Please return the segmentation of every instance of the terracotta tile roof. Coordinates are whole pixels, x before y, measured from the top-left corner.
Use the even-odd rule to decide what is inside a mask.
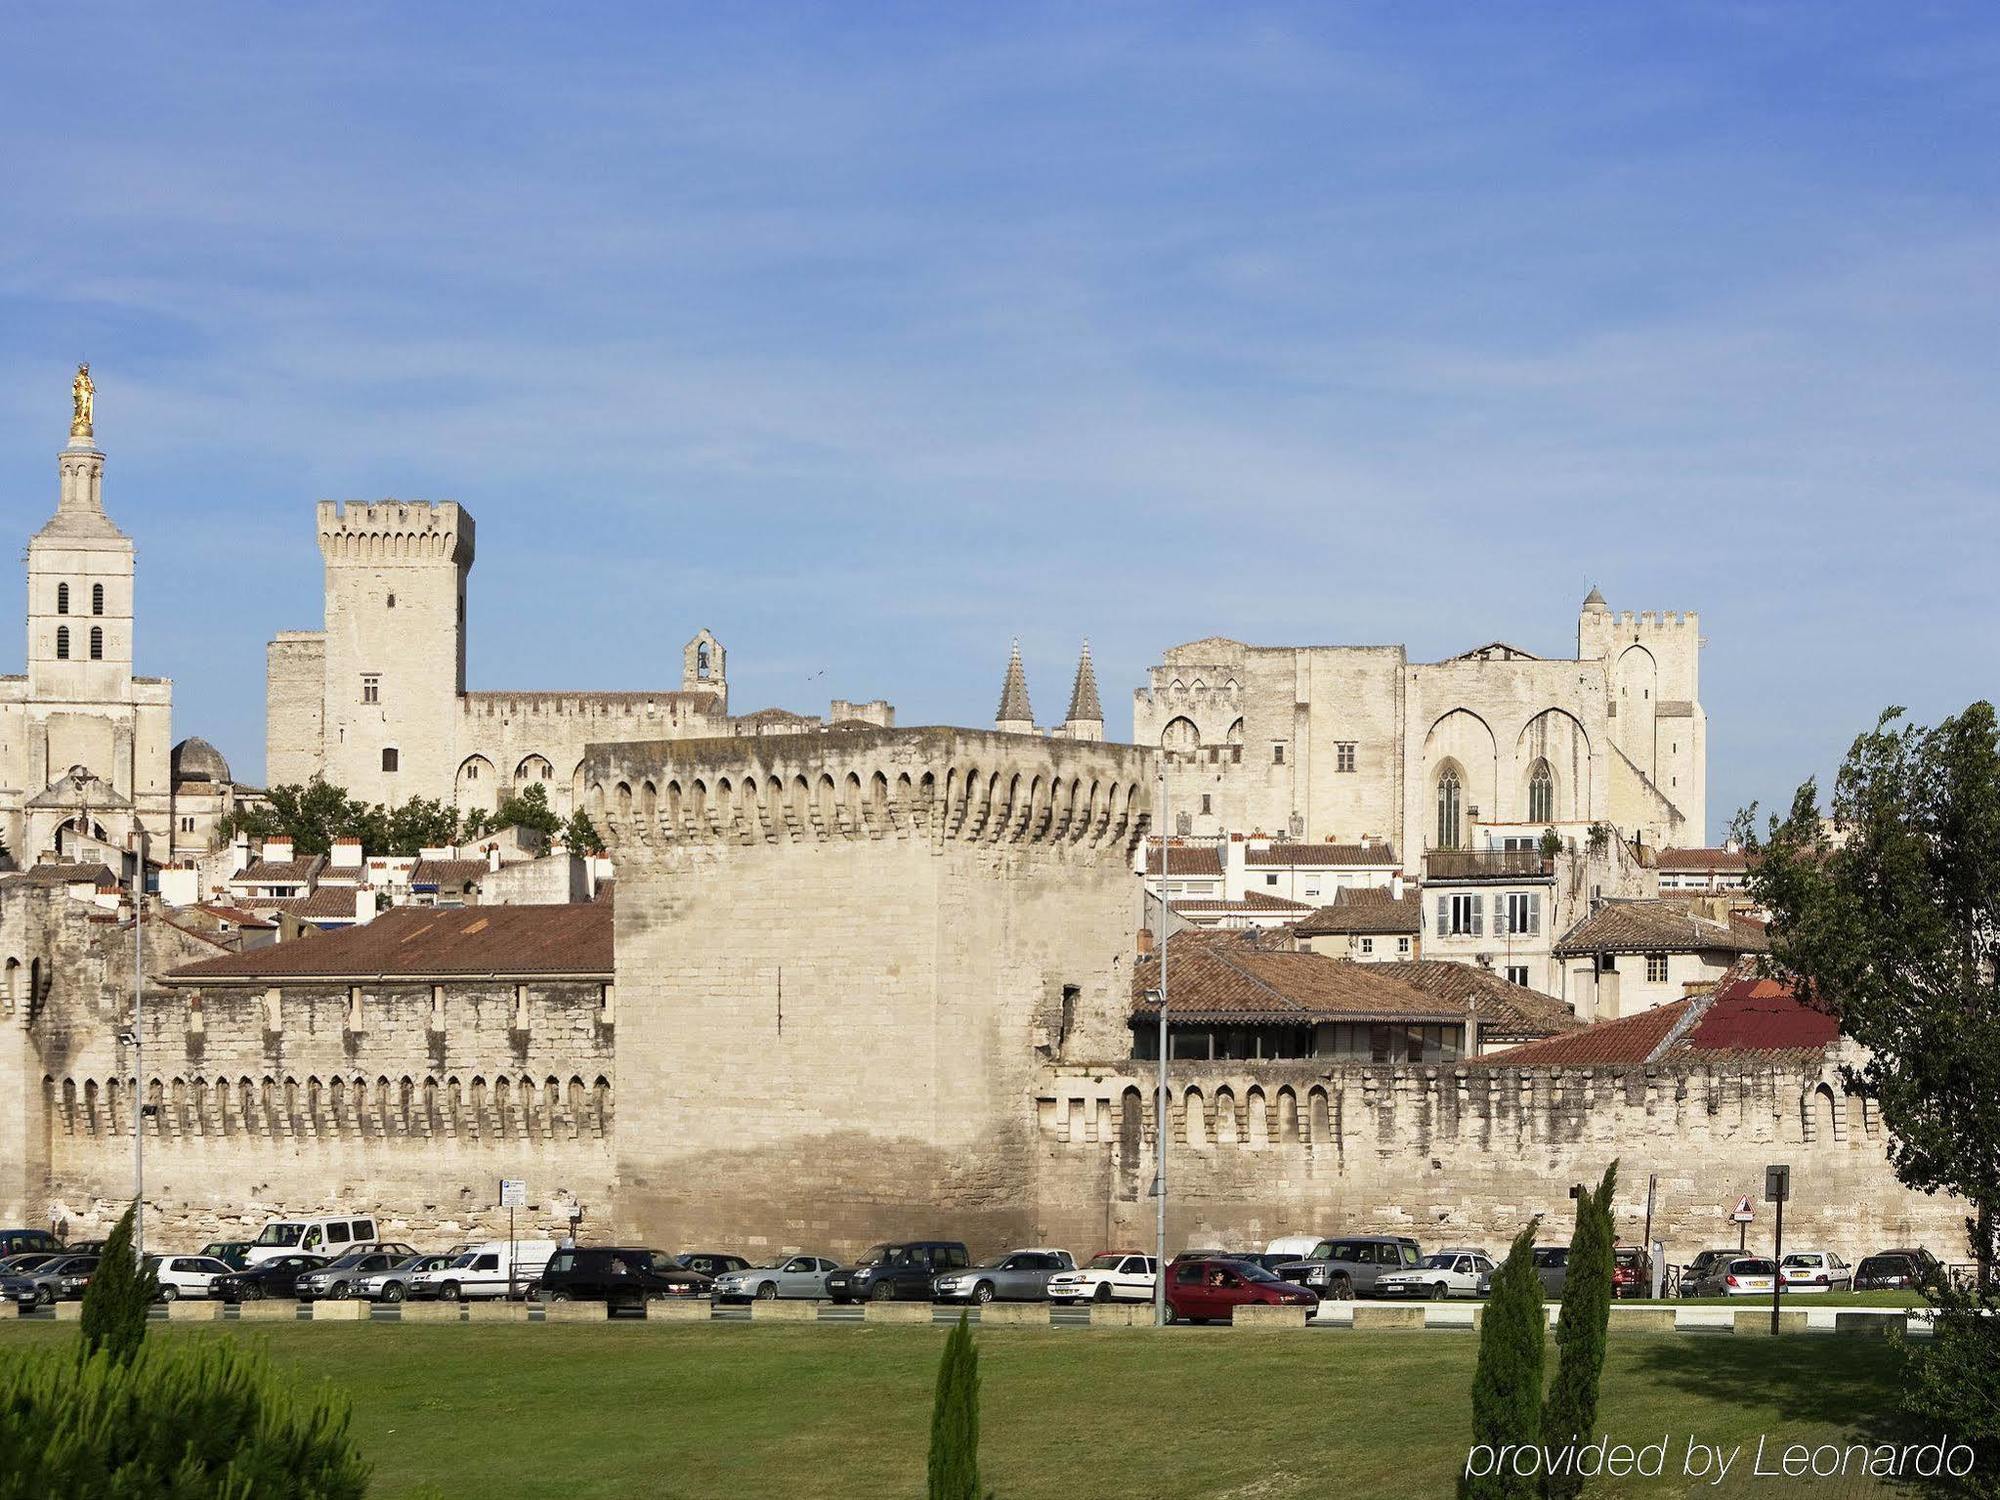
[[[241,927],[261,930],[276,925],[252,912],[235,906],[215,903],[197,903],[197,909],[220,920],[229,922]]]
[[[1722,848],[1685,848],[1681,849],[1665,849],[1658,852],[1656,862],[1658,869],[1664,872],[1691,873],[1742,873],[1750,867],[1745,851]]]
[[[1309,904],[1252,891],[1247,892],[1243,899],[1236,901],[1217,898],[1169,898],[1169,906],[1174,912],[1219,913],[1306,913],[1312,910]]]
[[[10,878],[20,883],[38,886],[62,886],[87,883],[97,886],[118,883],[118,876],[103,862],[83,863],[40,864],[15,873]]]
[[[1344,934],[1415,934],[1421,931],[1421,892],[1410,888],[1400,901],[1384,888],[1361,888],[1340,891],[1332,904],[1320,908],[1297,924],[1297,931],[1304,936]]]
[[[1749,973],[1747,964],[1741,964],[1713,990],[1630,1017],[1599,1023],[1549,1040],[1531,1043],[1483,1058],[1483,1063],[1541,1067],[1583,1067],[1655,1064],[1698,1066],[1764,1062],[1820,1063],[1839,1036],[1835,1018],[1798,1000],[1787,983]]]
[[[488,862],[477,859],[420,859],[410,870],[408,880],[412,887],[429,885],[441,890],[462,891],[467,884],[477,886],[490,872]]]
[[[384,912],[370,922],[308,940],[286,942],[185,967],[167,976],[169,984],[186,985],[236,982],[347,981],[388,977],[438,981],[452,977],[573,974],[609,980],[613,970],[611,905],[601,902],[561,905],[488,906],[450,909],[403,907]]]
[[[1715,952],[1743,953],[1768,951],[1769,942],[1763,926],[1753,920],[1723,921],[1705,916],[1684,901],[1660,899],[1612,900],[1573,927],[1551,950],[1559,958],[1606,952]]]
[[[1497,1040],[1522,1041],[1577,1031],[1583,1024],[1566,1003],[1524,986],[1513,984],[1497,973],[1468,963],[1438,960],[1393,961],[1374,965],[1414,988],[1453,1005],[1461,1015],[1469,1002],[1478,1016],[1482,1036]]]
[[[1209,875],[1220,877],[1222,873],[1222,864],[1218,846],[1168,846],[1168,873],[1175,875]],[[1147,874],[1160,874],[1160,852],[1156,845],[1147,851]]]
[[[229,884],[268,884],[307,883],[314,879],[326,857],[317,855],[284,861],[256,860],[229,879]]]
[[[245,897],[245,901],[258,912],[273,915],[288,914],[305,921],[354,921],[357,907],[355,886],[342,884],[321,886],[304,897],[273,898]]]
[[[1246,849],[1245,864],[1307,867],[1395,867],[1399,863],[1394,848],[1387,844],[1275,843],[1267,847]]]
[[[1186,1022],[1229,1021],[1274,1024],[1308,1024],[1322,1020],[1447,1024],[1464,1020],[1465,1005],[1436,998],[1388,973],[1398,966],[1359,964],[1313,953],[1263,948],[1231,934],[1184,934],[1173,937],[1168,946],[1169,1018]],[[1146,993],[1157,986],[1158,956],[1144,954],[1135,965],[1132,1000],[1134,1016],[1158,1016]]]

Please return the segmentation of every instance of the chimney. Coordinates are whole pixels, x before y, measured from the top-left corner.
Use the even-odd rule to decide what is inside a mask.
[[[355,917],[357,925],[369,923],[376,914],[376,899],[374,891],[366,885],[360,885],[355,888]]]
[[[501,867],[501,851],[499,843],[495,842],[488,845],[486,849],[488,868],[489,872],[498,872]]]
[[[240,873],[250,864],[250,842],[247,834],[239,832],[232,841],[229,874],[233,876]]]
[[[294,844],[290,835],[280,835],[267,838],[263,844],[262,857],[266,862],[279,863],[290,862],[294,857]]]
[[[335,838],[332,844],[330,862],[333,869],[358,870],[361,866],[363,853],[361,839],[352,836]]]
[[[1400,902],[1404,899],[1405,893],[1404,875],[1398,870],[1392,874],[1390,887],[1392,899]]]

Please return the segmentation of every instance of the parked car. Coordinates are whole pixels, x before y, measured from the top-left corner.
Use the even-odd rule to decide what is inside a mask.
[[[1679,1279],[1679,1294],[1684,1297],[1707,1295],[1692,1289],[1696,1286],[1710,1284],[1720,1276],[1722,1267],[1730,1260],[1741,1258],[1748,1252],[1736,1249],[1711,1249],[1701,1250],[1681,1271]]]
[[[0,1275],[11,1274],[23,1274],[57,1257],[66,1252],[34,1251],[21,1253],[0,1259]]]
[[[1685,1272],[1682,1279],[1682,1296],[1710,1297],[1723,1296],[1770,1296],[1777,1273],[1776,1265],[1767,1258],[1737,1255],[1712,1262],[1702,1274],[1692,1278]]]
[[[936,1274],[970,1267],[970,1257],[962,1241],[917,1241],[870,1246],[852,1265],[831,1273],[827,1279],[827,1294],[837,1303],[873,1300],[929,1300]]]
[[[1309,1288],[1327,1299],[1341,1300],[1373,1295],[1380,1275],[1414,1269],[1423,1256],[1419,1244],[1412,1238],[1388,1235],[1364,1235],[1325,1240],[1305,1259],[1282,1266],[1276,1275]]]
[[[661,1252],[643,1248],[611,1247],[567,1247],[559,1249],[544,1268],[532,1294],[543,1302],[604,1301],[608,1308],[642,1308],[648,1300],[666,1298],[689,1300],[708,1297],[714,1282],[707,1274],[681,1265]]]
[[[375,1243],[379,1237],[373,1217],[336,1216],[273,1220],[267,1223],[245,1253],[246,1264],[252,1265],[292,1253],[314,1254],[330,1260],[357,1246]]]
[[[1491,1259],[1482,1252],[1436,1253],[1422,1258],[1415,1269],[1385,1273],[1377,1278],[1375,1292],[1380,1297],[1426,1297],[1441,1301],[1454,1296],[1479,1297],[1489,1292],[1492,1274],[1497,1269]]]
[[[144,1263],[152,1270],[158,1287],[157,1300],[169,1302],[183,1298],[205,1299],[210,1297],[212,1283],[217,1276],[230,1274],[233,1268],[218,1259],[200,1256],[167,1256],[147,1255]]]
[[[748,1259],[740,1255],[712,1252],[687,1252],[672,1257],[673,1263],[683,1268],[693,1270],[711,1278],[751,1268]]]
[[[553,1240],[489,1241],[472,1247],[443,1267],[411,1274],[405,1292],[410,1300],[440,1299],[447,1300],[498,1298],[524,1294],[539,1278],[559,1248]]]
[[[89,1254],[101,1256],[108,1242],[103,1239],[92,1239],[73,1242],[63,1245],[63,1249],[72,1254]]]
[[[810,1255],[795,1255],[763,1265],[724,1273],[714,1279],[712,1290],[718,1300],[822,1299],[827,1296],[826,1284],[829,1273],[840,1269],[840,1262],[829,1258]]]
[[[1315,1309],[1320,1299],[1312,1291],[1279,1277],[1251,1261],[1215,1259],[1178,1259],[1169,1266],[1166,1300],[1167,1322],[1202,1322],[1233,1317],[1233,1308],[1244,1305],[1295,1305]]]
[[[1057,1273],[1048,1280],[1048,1296],[1054,1302],[1075,1302],[1150,1301],[1154,1298],[1158,1263],[1153,1256],[1126,1252],[1105,1252],[1094,1256],[1083,1268]]]
[[[383,1270],[358,1277],[352,1284],[352,1296],[370,1300],[397,1303],[405,1299],[410,1278],[417,1272],[446,1267],[462,1253],[461,1249],[450,1252],[407,1255]]]
[[[1651,1296],[1652,1276],[1652,1260],[1647,1251],[1637,1246],[1619,1246],[1614,1249],[1613,1281],[1612,1294],[1614,1298],[1644,1298]]]
[[[1784,1278],[1786,1291],[1794,1293],[1823,1293],[1852,1290],[1853,1270],[1836,1253],[1825,1251],[1803,1251],[1786,1254],[1780,1264],[1780,1273]]]
[[[1566,1281],[1569,1246],[1535,1246],[1532,1253],[1536,1274],[1542,1285],[1545,1299],[1558,1299],[1562,1296]]]
[[[39,1229],[0,1229],[0,1261],[28,1252],[61,1253],[66,1248],[61,1240],[48,1231]]]
[[[100,1259],[95,1255],[58,1255],[30,1269],[0,1275],[0,1297],[21,1307],[51,1305],[57,1301],[81,1297]]]
[[[252,1243],[248,1241],[218,1241],[204,1245],[199,1253],[202,1257],[218,1259],[234,1269],[243,1269],[248,1263],[247,1255]]]
[[[328,1263],[323,1256],[291,1252],[212,1278],[210,1295],[227,1302],[293,1298],[297,1295],[297,1282],[299,1277]]]
[[[1030,1249],[1010,1252],[989,1264],[947,1271],[933,1278],[933,1298],[944,1301],[967,1301],[982,1304],[994,1301],[1047,1301],[1049,1280],[1058,1272],[1075,1270],[1074,1257],[1064,1249]]]
[[[357,1281],[366,1276],[385,1272],[392,1266],[416,1254],[412,1247],[399,1243],[383,1243],[353,1249],[298,1278],[297,1294],[301,1300],[348,1299],[358,1295]]]
[[[1851,1285],[1853,1291],[1919,1290],[1942,1279],[1942,1266],[1926,1251],[1919,1249],[1900,1249],[1880,1252],[1863,1259],[1855,1268]]]

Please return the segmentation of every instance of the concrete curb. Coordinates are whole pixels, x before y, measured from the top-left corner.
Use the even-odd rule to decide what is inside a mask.
[[[237,1317],[244,1321],[297,1321],[299,1303],[294,1300],[280,1300],[258,1299],[237,1303]]]
[[[1307,1316],[1310,1309],[1304,1306],[1258,1305],[1247,1304],[1233,1307],[1229,1326],[1236,1328],[1267,1330],[1304,1330],[1307,1325]]]
[[[316,1322],[353,1321],[367,1321],[370,1316],[370,1303],[351,1299],[321,1299],[310,1303],[310,1321]]]
[[[753,1302],[750,1309],[752,1322],[815,1322],[819,1313],[819,1303],[809,1300],[766,1299]]]
[[[1047,1303],[995,1303],[985,1304],[979,1311],[979,1323],[982,1328],[992,1326],[1026,1326],[1047,1328],[1051,1326],[1050,1308]]]
[[[224,1305],[218,1301],[207,1299],[177,1299],[165,1304],[166,1317],[170,1322],[191,1321],[216,1321],[222,1318]]]
[[[871,1324],[930,1324],[933,1320],[933,1310],[930,1303],[870,1301],[864,1305],[864,1322]]]

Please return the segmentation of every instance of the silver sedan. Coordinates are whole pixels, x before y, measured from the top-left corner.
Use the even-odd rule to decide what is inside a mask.
[[[716,1278],[711,1293],[718,1300],[791,1298],[796,1299],[822,1299],[827,1296],[826,1279],[828,1273],[841,1268],[837,1260],[809,1255],[796,1255],[764,1265],[726,1273]]]

